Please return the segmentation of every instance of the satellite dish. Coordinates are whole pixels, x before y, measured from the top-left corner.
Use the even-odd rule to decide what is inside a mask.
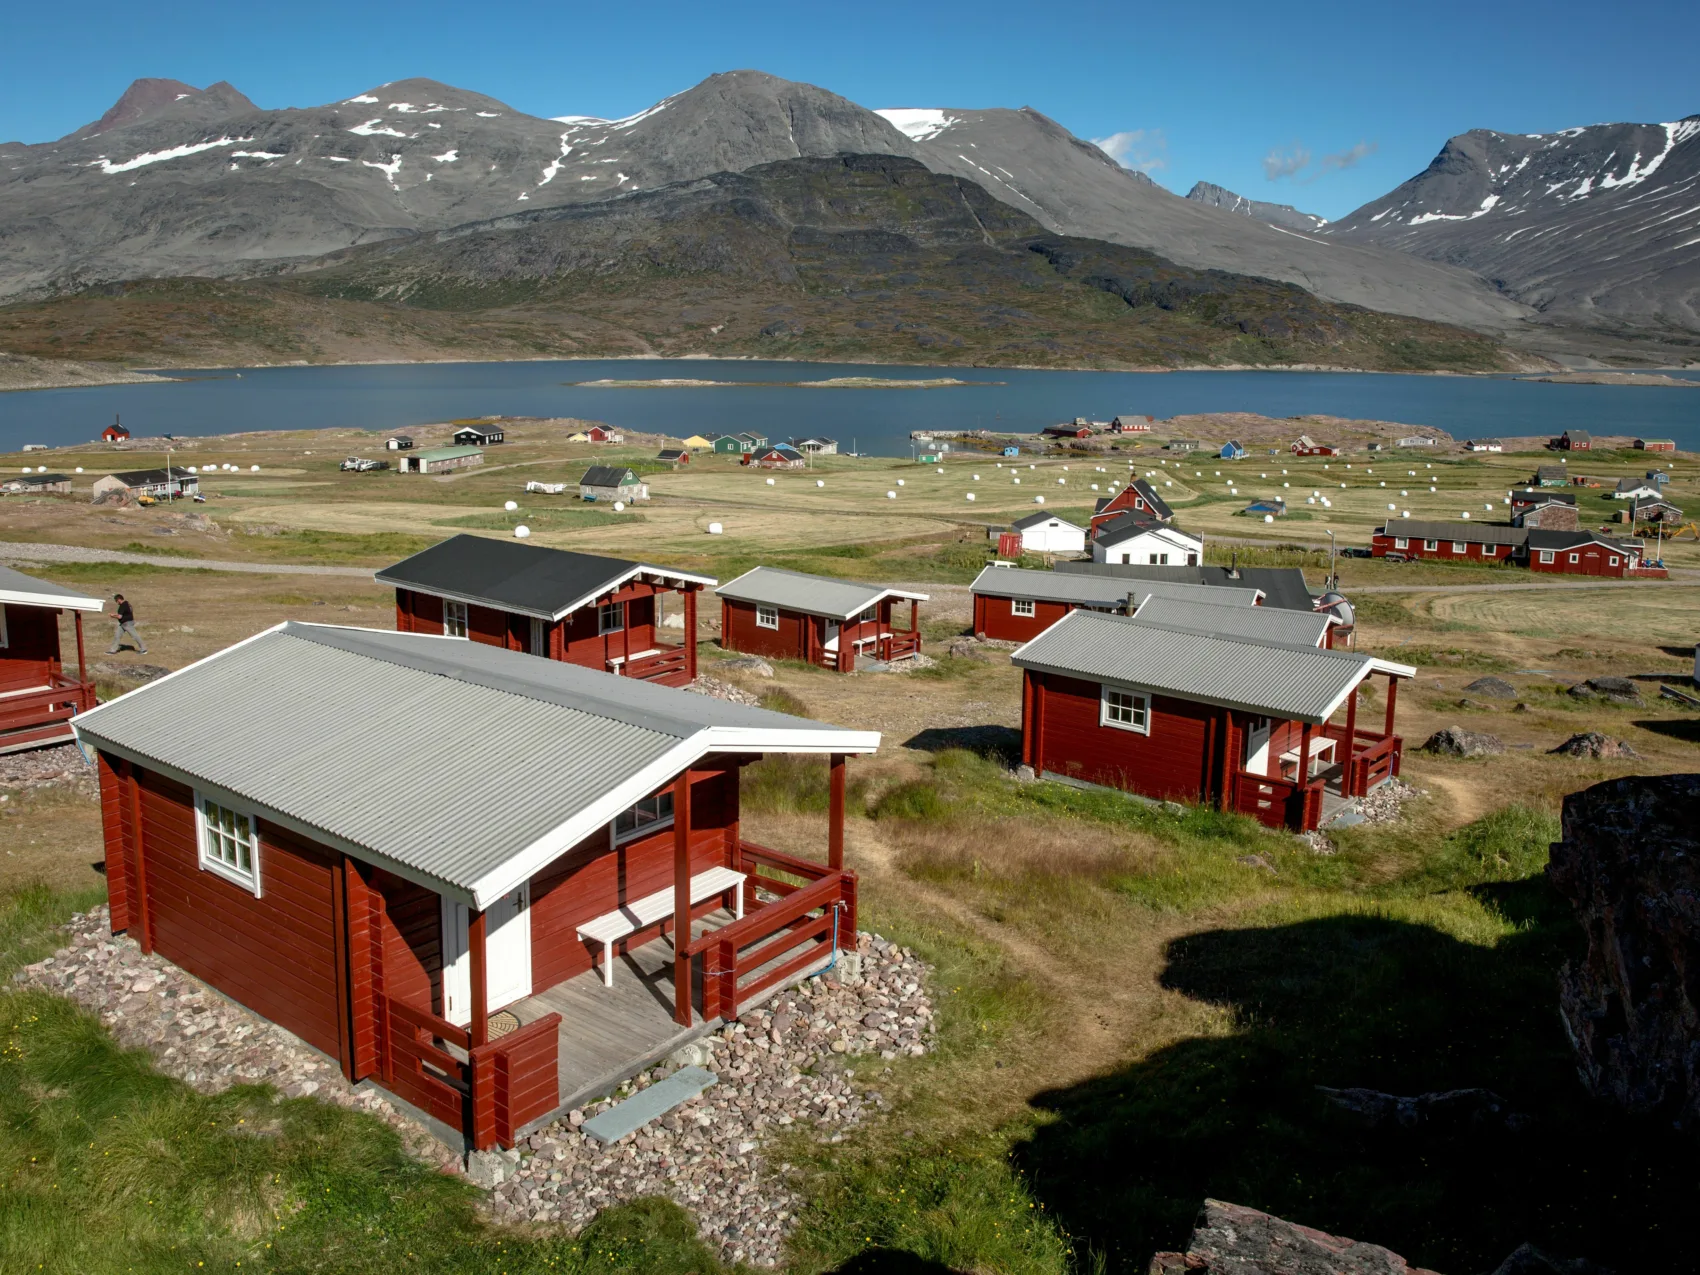
[[[524,524],[520,524],[514,528],[514,537],[523,539],[529,537],[531,533],[530,528]]]

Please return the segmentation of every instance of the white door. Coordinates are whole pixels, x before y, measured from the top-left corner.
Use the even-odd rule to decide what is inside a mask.
[[[1265,718],[1259,726],[1248,729],[1245,738],[1245,763],[1243,769],[1256,775],[1266,775],[1268,771],[1268,756],[1271,733],[1270,722]]]
[[[530,641],[529,652],[536,656],[547,657],[549,653],[548,648],[548,639],[549,627],[546,621],[537,617],[532,617],[530,621]]]
[[[527,883],[491,905],[486,914],[487,1010],[493,1012],[532,993],[529,887]],[[470,959],[468,948],[469,913],[466,905],[445,899],[442,906],[444,953],[443,986],[445,1019],[463,1027],[471,1020]]]
[[[839,648],[840,622],[828,619],[825,623],[825,633],[824,650],[835,653]]]

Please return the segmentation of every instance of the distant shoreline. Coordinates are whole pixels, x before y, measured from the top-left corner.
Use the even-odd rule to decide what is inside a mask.
[[[668,388],[789,388],[842,389],[928,389],[1006,385],[1002,381],[968,381],[953,377],[912,379],[872,377],[838,377],[814,381],[727,381],[689,378],[619,379],[612,378],[564,383],[575,388],[620,388],[643,389]]]

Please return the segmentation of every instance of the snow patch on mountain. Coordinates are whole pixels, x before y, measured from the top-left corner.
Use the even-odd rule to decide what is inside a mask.
[[[98,167],[108,175],[129,172],[153,164],[189,156],[219,147],[242,144],[254,141],[252,137],[235,138],[222,137],[214,140],[188,144],[153,152],[144,153],[121,163],[114,163],[104,157],[91,163],[88,167]]]
[[[884,118],[911,139],[917,141],[927,141],[937,136],[960,121],[943,110],[931,108],[878,108],[874,113]]]

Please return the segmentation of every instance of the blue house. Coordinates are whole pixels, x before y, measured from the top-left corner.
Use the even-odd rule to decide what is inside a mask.
[[[1005,446],[1002,451],[1003,457],[1016,457],[1020,455],[1020,450],[1018,446]]]
[[[1220,459],[1229,460],[1243,459],[1247,454],[1246,449],[1236,441],[1229,441],[1223,445],[1219,453]]]

